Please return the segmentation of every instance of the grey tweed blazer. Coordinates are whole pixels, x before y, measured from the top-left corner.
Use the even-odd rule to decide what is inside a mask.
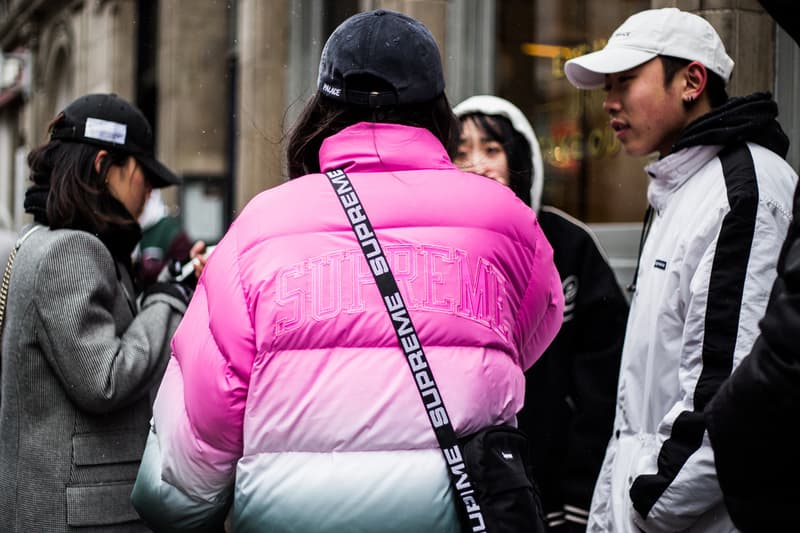
[[[152,399],[170,355],[169,342],[186,307],[181,301],[159,293],[148,298],[137,313],[132,284],[126,270],[116,263],[105,246],[95,236],[81,231],[40,229],[24,240],[12,267],[0,363],[0,530],[4,532],[100,532],[147,531],[129,501],[148,431]]]

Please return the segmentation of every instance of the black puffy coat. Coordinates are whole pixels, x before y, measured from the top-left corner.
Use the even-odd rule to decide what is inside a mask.
[[[744,532],[785,531],[796,530],[798,503],[800,499],[800,424],[800,279],[800,186],[795,191],[793,210],[794,219],[784,242],[778,264],[778,276],[774,284],[767,309],[760,323],[761,333],[751,352],[719,390],[705,410],[705,417],[714,453],[719,480],[727,507],[736,526]]]

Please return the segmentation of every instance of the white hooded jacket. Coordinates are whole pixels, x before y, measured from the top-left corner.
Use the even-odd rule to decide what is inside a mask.
[[[506,100],[492,95],[477,95],[468,98],[454,107],[454,113],[459,117],[475,113],[501,116],[507,118],[516,131],[523,135],[531,148],[532,164],[532,170],[530,195],[531,199],[530,203],[533,210],[538,213],[540,211],[544,177],[543,162],[540,146],[536,135],[530,123],[521,111],[515,106]]]
[[[791,199],[798,176],[783,159],[785,137],[774,119],[774,103],[764,95],[736,99],[689,126],[671,154],[645,168],[652,179],[647,194],[654,212],[650,230],[640,256],[640,264],[625,338],[614,431],[593,496],[588,531],[613,533],[699,531],[706,533],[736,531],[723,504],[711,448],[703,419],[703,408],[729,373],[752,348],[774,279],[777,256],[791,219]],[[762,144],[742,141],[754,137]]]

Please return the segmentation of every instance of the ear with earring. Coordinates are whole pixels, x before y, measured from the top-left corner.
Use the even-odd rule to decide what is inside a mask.
[[[686,72],[684,82],[683,91],[692,91],[688,94],[684,94],[683,99],[684,104],[688,105],[692,105],[702,93],[706,86],[708,75],[706,67],[701,63],[697,61],[692,61],[686,68]]]

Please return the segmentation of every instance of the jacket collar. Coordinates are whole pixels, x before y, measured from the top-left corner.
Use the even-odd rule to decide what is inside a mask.
[[[747,96],[731,98],[727,102],[703,115],[687,126],[672,150],[677,152],[684,148],[697,145],[730,145],[751,142],[762,146],[784,158],[788,152],[789,140],[777,120],[778,108],[770,93],[754,93]]]
[[[395,124],[361,122],[348,127],[324,140],[320,150],[320,170],[324,172],[338,168],[343,168],[349,172],[395,171],[433,169],[456,169],[443,146],[435,136],[426,129]]]
[[[718,154],[722,147],[718,145],[696,145],[671,154],[646,166],[645,170],[651,178],[647,193],[648,201],[658,213],[665,208],[674,192],[678,190],[683,184]]]

